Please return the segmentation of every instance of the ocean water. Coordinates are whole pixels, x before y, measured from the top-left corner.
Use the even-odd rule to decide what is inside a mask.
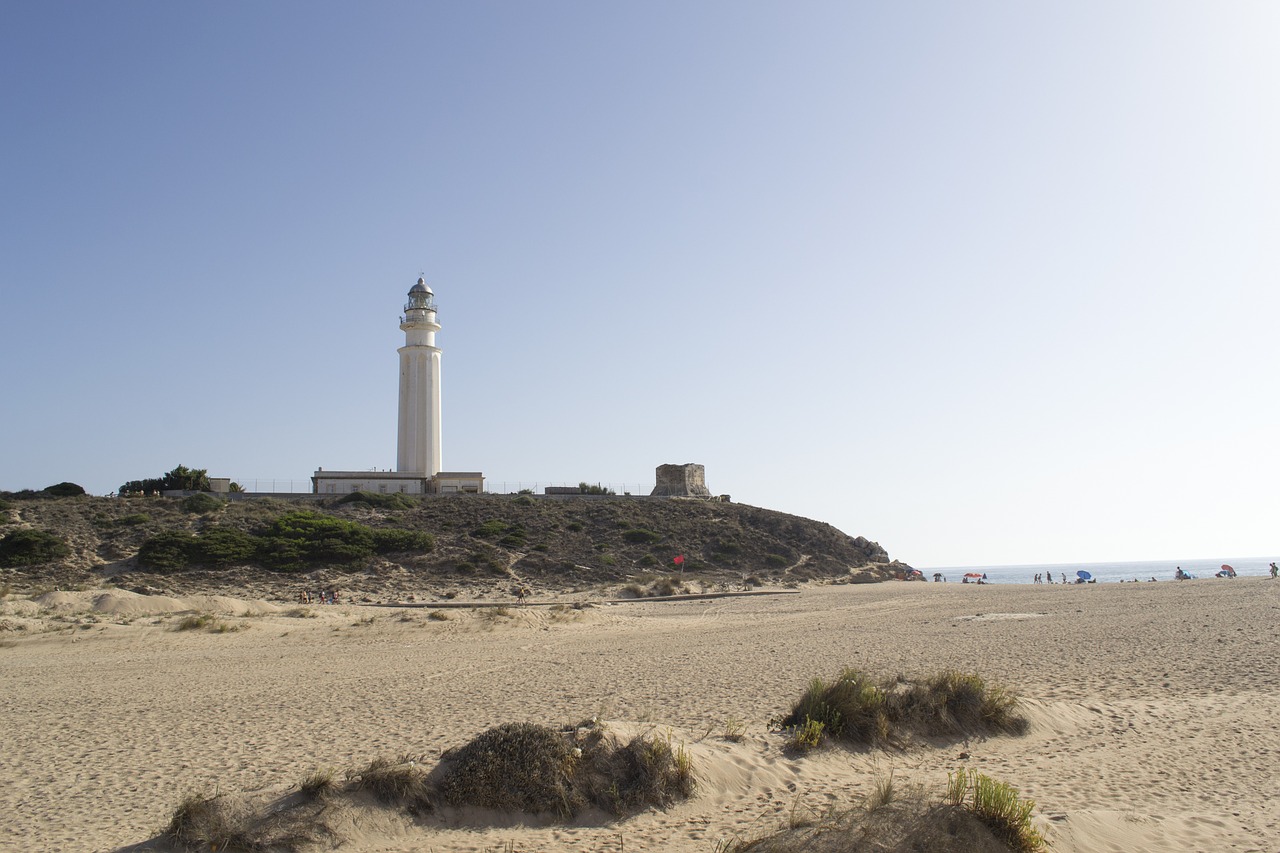
[[[1010,583],[1031,584],[1035,574],[1051,573],[1055,584],[1059,583],[1064,573],[1070,583],[1075,581],[1079,570],[1088,571],[1098,583],[1129,582],[1135,579],[1146,582],[1153,577],[1160,582],[1173,581],[1177,566],[1194,575],[1197,580],[1206,579],[1217,582],[1227,582],[1214,576],[1223,564],[1232,566],[1240,577],[1269,577],[1269,564],[1273,561],[1280,563],[1280,554],[1266,557],[1236,557],[1103,563],[1035,564],[1003,566],[919,567],[930,582],[935,572],[941,572],[949,582],[959,583],[966,572],[986,573],[988,583]]]

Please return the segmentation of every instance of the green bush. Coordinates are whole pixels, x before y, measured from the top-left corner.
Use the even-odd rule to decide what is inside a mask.
[[[258,538],[236,528],[222,527],[213,527],[202,532],[195,540],[189,553],[192,562],[208,566],[241,565],[255,561],[261,544]]]
[[[181,502],[181,506],[184,511],[195,514],[203,514],[223,507],[223,502],[205,491],[187,497]]]
[[[55,497],[72,497],[86,494],[85,488],[77,484],[69,482],[62,482],[48,487],[42,491],[47,495]]]
[[[658,542],[662,539],[661,535],[652,531],[638,528],[624,531],[622,535],[624,541],[630,544],[654,544]]]
[[[377,553],[398,553],[414,551],[429,551],[434,549],[435,539],[431,534],[401,529],[373,529],[374,548]]]
[[[383,494],[364,491],[349,493],[338,500],[336,504],[362,503],[376,508],[400,510],[414,508],[415,500],[406,494],[398,493]]]
[[[33,529],[20,529],[12,532],[0,540],[0,566],[11,567],[48,563],[64,558],[70,554],[70,549],[65,540],[54,534],[45,531]]]
[[[146,540],[138,551],[137,560],[141,567],[164,571],[179,570],[187,567],[192,561],[192,557],[196,552],[196,541],[194,536],[184,531],[165,531]]]
[[[470,532],[470,536],[477,538],[488,538],[500,535],[506,533],[509,527],[506,522],[496,519],[492,519],[481,524]]]
[[[148,523],[151,519],[149,515],[145,513],[133,513],[121,517],[115,521],[115,525],[123,527],[131,526],[135,526]]]

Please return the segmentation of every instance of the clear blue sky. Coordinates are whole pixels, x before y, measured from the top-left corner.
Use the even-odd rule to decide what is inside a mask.
[[[1280,5],[1269,2],[463,2],[70,3],[41,0],[0,6],[0,489],[37,488],[70,479],[99,494],[182,463],[241,480],[306,478],[316,469],[394,466],[398,319],[407,290],[424,271],[441,305],[446,469],[484,471],[491,482],[651,483],[658,463],[702,462],[713,492],[830,522],[920,566],[1273,554],[1280,550]]]

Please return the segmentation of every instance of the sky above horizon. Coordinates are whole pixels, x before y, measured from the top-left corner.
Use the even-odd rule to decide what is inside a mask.
[[[1269,2],[867,3],[843,2],[116,3],[12,2],[0,7],[0,283],[0,411],[0,491],[75,481],[97,495],[184,464],[245,483],[305,482],[314,470],[394,467],[400,313],[408,288],[424,273],[440,304],[445,470],[483,470],[491,489],[588,481],[646,492],[660,463],[703,463],[710,489],[744,502],[826,521],[919,567],[1280,555],[1280,402],[1276,398],[1280,337],[1280,6]]]

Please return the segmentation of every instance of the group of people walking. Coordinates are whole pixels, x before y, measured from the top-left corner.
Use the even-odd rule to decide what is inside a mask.
[[[324,589],[317,592],[313,592],[309,590],[304,590],[299,593],[299,602],[305,604],[329,604],[336,605],[338,602],[338,594],[337,590],[329,589]]]
[[[1037,584],[1046,583],[1053,584],[1054,582],[1051,571],[1050,572],[1043,573],[1044,580],[1042,580],[1042,574],[1040,573],[1035,574],[1033,583]],[[1061,573],[1061,584],[1068,584],[1066,573]]]

